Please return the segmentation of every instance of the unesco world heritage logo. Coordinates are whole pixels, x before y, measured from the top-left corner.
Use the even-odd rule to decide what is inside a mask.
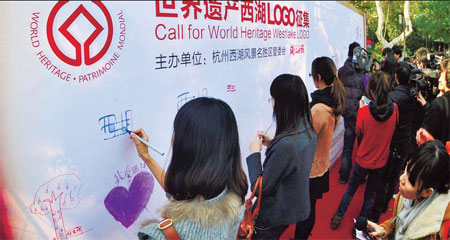
[[[60,79],[67,82],[75,82],[82,83],[96,80],[107,73],[118,61],[125,46],[127,31],[126,32],[125,15],[122,10],[113,10],[109,9],[100,1],[85,2],[67,1],[57,1],[48,14],[43,11],[32,12],[30,26],[30,33],[31,45],[37,50],[35,54],[39,61],[51,74]],[[46,20],[44,16],[48,16]]]

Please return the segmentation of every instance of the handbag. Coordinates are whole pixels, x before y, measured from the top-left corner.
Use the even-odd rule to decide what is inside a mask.
[[[238,233],[236,238],[237,240],[242,239],[251,239],[254,232],[254,221],[259,211],[261,202],[262,186],[262,176],[257,178],[255,186],[249,199],[246,200],[245,205],[245,210],[243,219],[239,226]],[[172,219],[167,218],[158,223],[158,227],[163,233],[167,239],[172,240],[181,240],[173,225]],[[253,212],[252,211],[252,201],[255,196],[257,190],[259,190],[257,204]]]
[[[173,226],[173,222],[172,219],[168,218],[164,219],[158,224],[158,229],[160,229],[168,240],[181,240],[181,239]]]
[[[251,239],[251,238],[254,233],[254,225],[255,219],[260,209],[262,190],[262,176],[259,176],[256,181],[255,186],[249,199],[246,200],[245,205],[245,210],[243,219],[239,226],[238,233],[236,239]],[[256,206],[253,212],[252,211],[252,201],[255,196],[257,190],[259,190],[258,193],[258,197]]]

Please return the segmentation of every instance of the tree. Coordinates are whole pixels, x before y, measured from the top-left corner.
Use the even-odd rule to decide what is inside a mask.
[[[81,199],[78,195],[81,187],[81,180],[74,174],[66,174],[54,178],[48,181],[38,188],[33,202],[30,206],[30,211],[34,214],[39,214],[43,216],[51,213],[57,240],[66,239],[74,232],[81,233],[81,230],[72,230],[66,231],[63,217],[62,210],[71,209],[75,208],[79,203]]]
[[[438,41],[446,44],[450,44],[450,6],[449,2],[443,1],[421,1],[419,11],[417,11],[415,21],[419,35],[424,39],[429,39],[433,41]]]
[[[379,0],[375,1],[378,18],[378,25],[376,33],[376,35],[378,39],[384,47],[388,47],[391,48],[399,42],[401,41],[405,41],[406,37],[410,35],[413,31],[412,25],[409,13],[410,5],[409,1],[405,1],[404,6],[404,15],[406,27],[404,31],[398,36],[391,41],[389,42],[387,41],[382,33],[385,27],[384,28],[385,20],[384,16],[383,9]]]
[[[406,38],[406,44],[412,53],[418,48],[427,45],[432,47],[436,41],[445,44],[450,44],[450,13],[450,4],[445,1],[410,1],[409,6],[410,19],[412,26],[412,33]],[[400,14],[404,16],[404,1],[380,1],[379,3],[383,9],[384,21],[382,34],[386,42],[390,42],[397,37],[402,35],[404,31],[398,19]],[[381,41],[378,41],[378,37],[376,36],[379,20],[377,12],[377,3],[372,1],[358,1],[352,0],[347,2],[351,4],[358,9],[366,13],[367,27],[367,38],[373,40],[376,46],[382,47]],[[403,38],[398,41],[401,42]]]

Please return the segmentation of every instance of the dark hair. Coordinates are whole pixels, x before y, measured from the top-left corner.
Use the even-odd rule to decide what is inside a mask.
[[[409,175],[408,179],[414,187],[418,182],[418,194],[420,195],[422,191],[428,188],[432,188],[439,193],[447,193],[449,189],[450,177],[450,158],[445,146],[438,140],[424,142],[416,151],[409,162],[408,162],[406,170]]]
[[[399,83],[401,85],[407,85],[409,84],[410,76],[411,72],[410,72],[408,64],[405,62],[400,62],[397,67],[396,71],[396,75]]]
[[[311,114],[309,102],[308,93],[303,81],[299,76],[288,74],[281,74],[274,79],[270,87],[270,94],[275,100],[273,112],[273,115],[276,121],[276,131],[275,136],[272,142],[282,137],[299,129],[302,119],[303,119],[305,126],[312,125],[311,118]]]
[[[385,58],[383,66],[381,67],[381,71],[386,72],[384,73],[388,74],[389,86],[392,87],[394,82],[395,82],[395,76],[397,65],[397,60],[393,55],[392,53],[388,53],[387,57]]]
[[[360,44],[356,42],[354,42],[349,45],[348,53],[348,57],[352,57],[353,56],[353,52],[354,48],[359,47],[360,47]]]
[[[321,78],[327,86],[331,85],[331,93],[333,100],[333,109],[336,116],[342,114],[344,110],[345,106],[345,89],[342,83],[337,75],[336,67],[332,59],[328,57],[320,57],[315,59],[312,63],[312,75],[315,81],[318,81],[318,75],[320,74]]]
[[[381,72],[375,72],[370,76],[369,81],[367,86],[368,90],[369,97],[374,100],[372,101],[375,105],[375,107],[376,111],[380,111],[382,112],[384,108],[388,108],[389,100],[388,98],[389,88],[387,77],[385,73]]]
[[[388,47],[384,48],[382,52],[382,56],[385,56],[392,53],[392,49]]]
[[[238,130],[236,120],[232,110],[226,103],[218,99],[201,97],[190,101],[181,107],[176,116],[174,122],[174,137],[172,158],[166,174],[165,184],[166,192],[172,195],[175,200],[186,200],[193,199],[198,196],[202,196],[206,199],[210,199],[217,196],[226,188],[230,191],[239,195],[243,202],[247,191],[248,185],[246,176],[241,165],[241,160]]]
[[[400,56],[401,58],[402,54],[402,48],[399,46],[394,46],[392,49],[393,53]]]

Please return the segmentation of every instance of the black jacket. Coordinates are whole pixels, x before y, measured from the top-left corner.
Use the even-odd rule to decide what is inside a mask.
[[[450,118],[449,114],[450,110],[450,91],[441,96],[435,99],[431,104],[431,110],[427,111],[422,126],[425,129],[436,139],[440,140],[444,144],[448,141],[450,141]]]
[[[249,176],[251,183],[251,189],[254,188],[257,177],[263,175],[263,183],[261,204],[260,211],[256,220],[256,225],[263,227],[271,227],[295,223],[307,219],[310,213],[309,182],[310,173],[316,149],[317,141],[317,136],[312,126],[306,127],[302,124],[297,133],[292,133],[277,140],[268,148],[263,166],[261,164],[261,153],[253,153],[247,157],[247,161]]]
[[[346,98],[346,104],[343,116],[346,120],[349,119],[354,119],[355,122],[358,112],[359,106],[359,102],[365,91],[364,87],[365,73],[362,71],[356,68],[356,64],[352,62],[351,58],[348,58],[338,72],[338,75],[343,84],[345,88]]]
[[[399,111],[399,121],[396,127],[393,138],[391,142],[391,147],[396,147],[402,153],[407,154],[411,153],[411,147],[410,143],[412,123],[413,119],[413,115],[416,101],[414,97],[411,95],[409,86],[405,85],[398,85],[392,89],[389,93],[389,97],[391,101],[397,104]]]

